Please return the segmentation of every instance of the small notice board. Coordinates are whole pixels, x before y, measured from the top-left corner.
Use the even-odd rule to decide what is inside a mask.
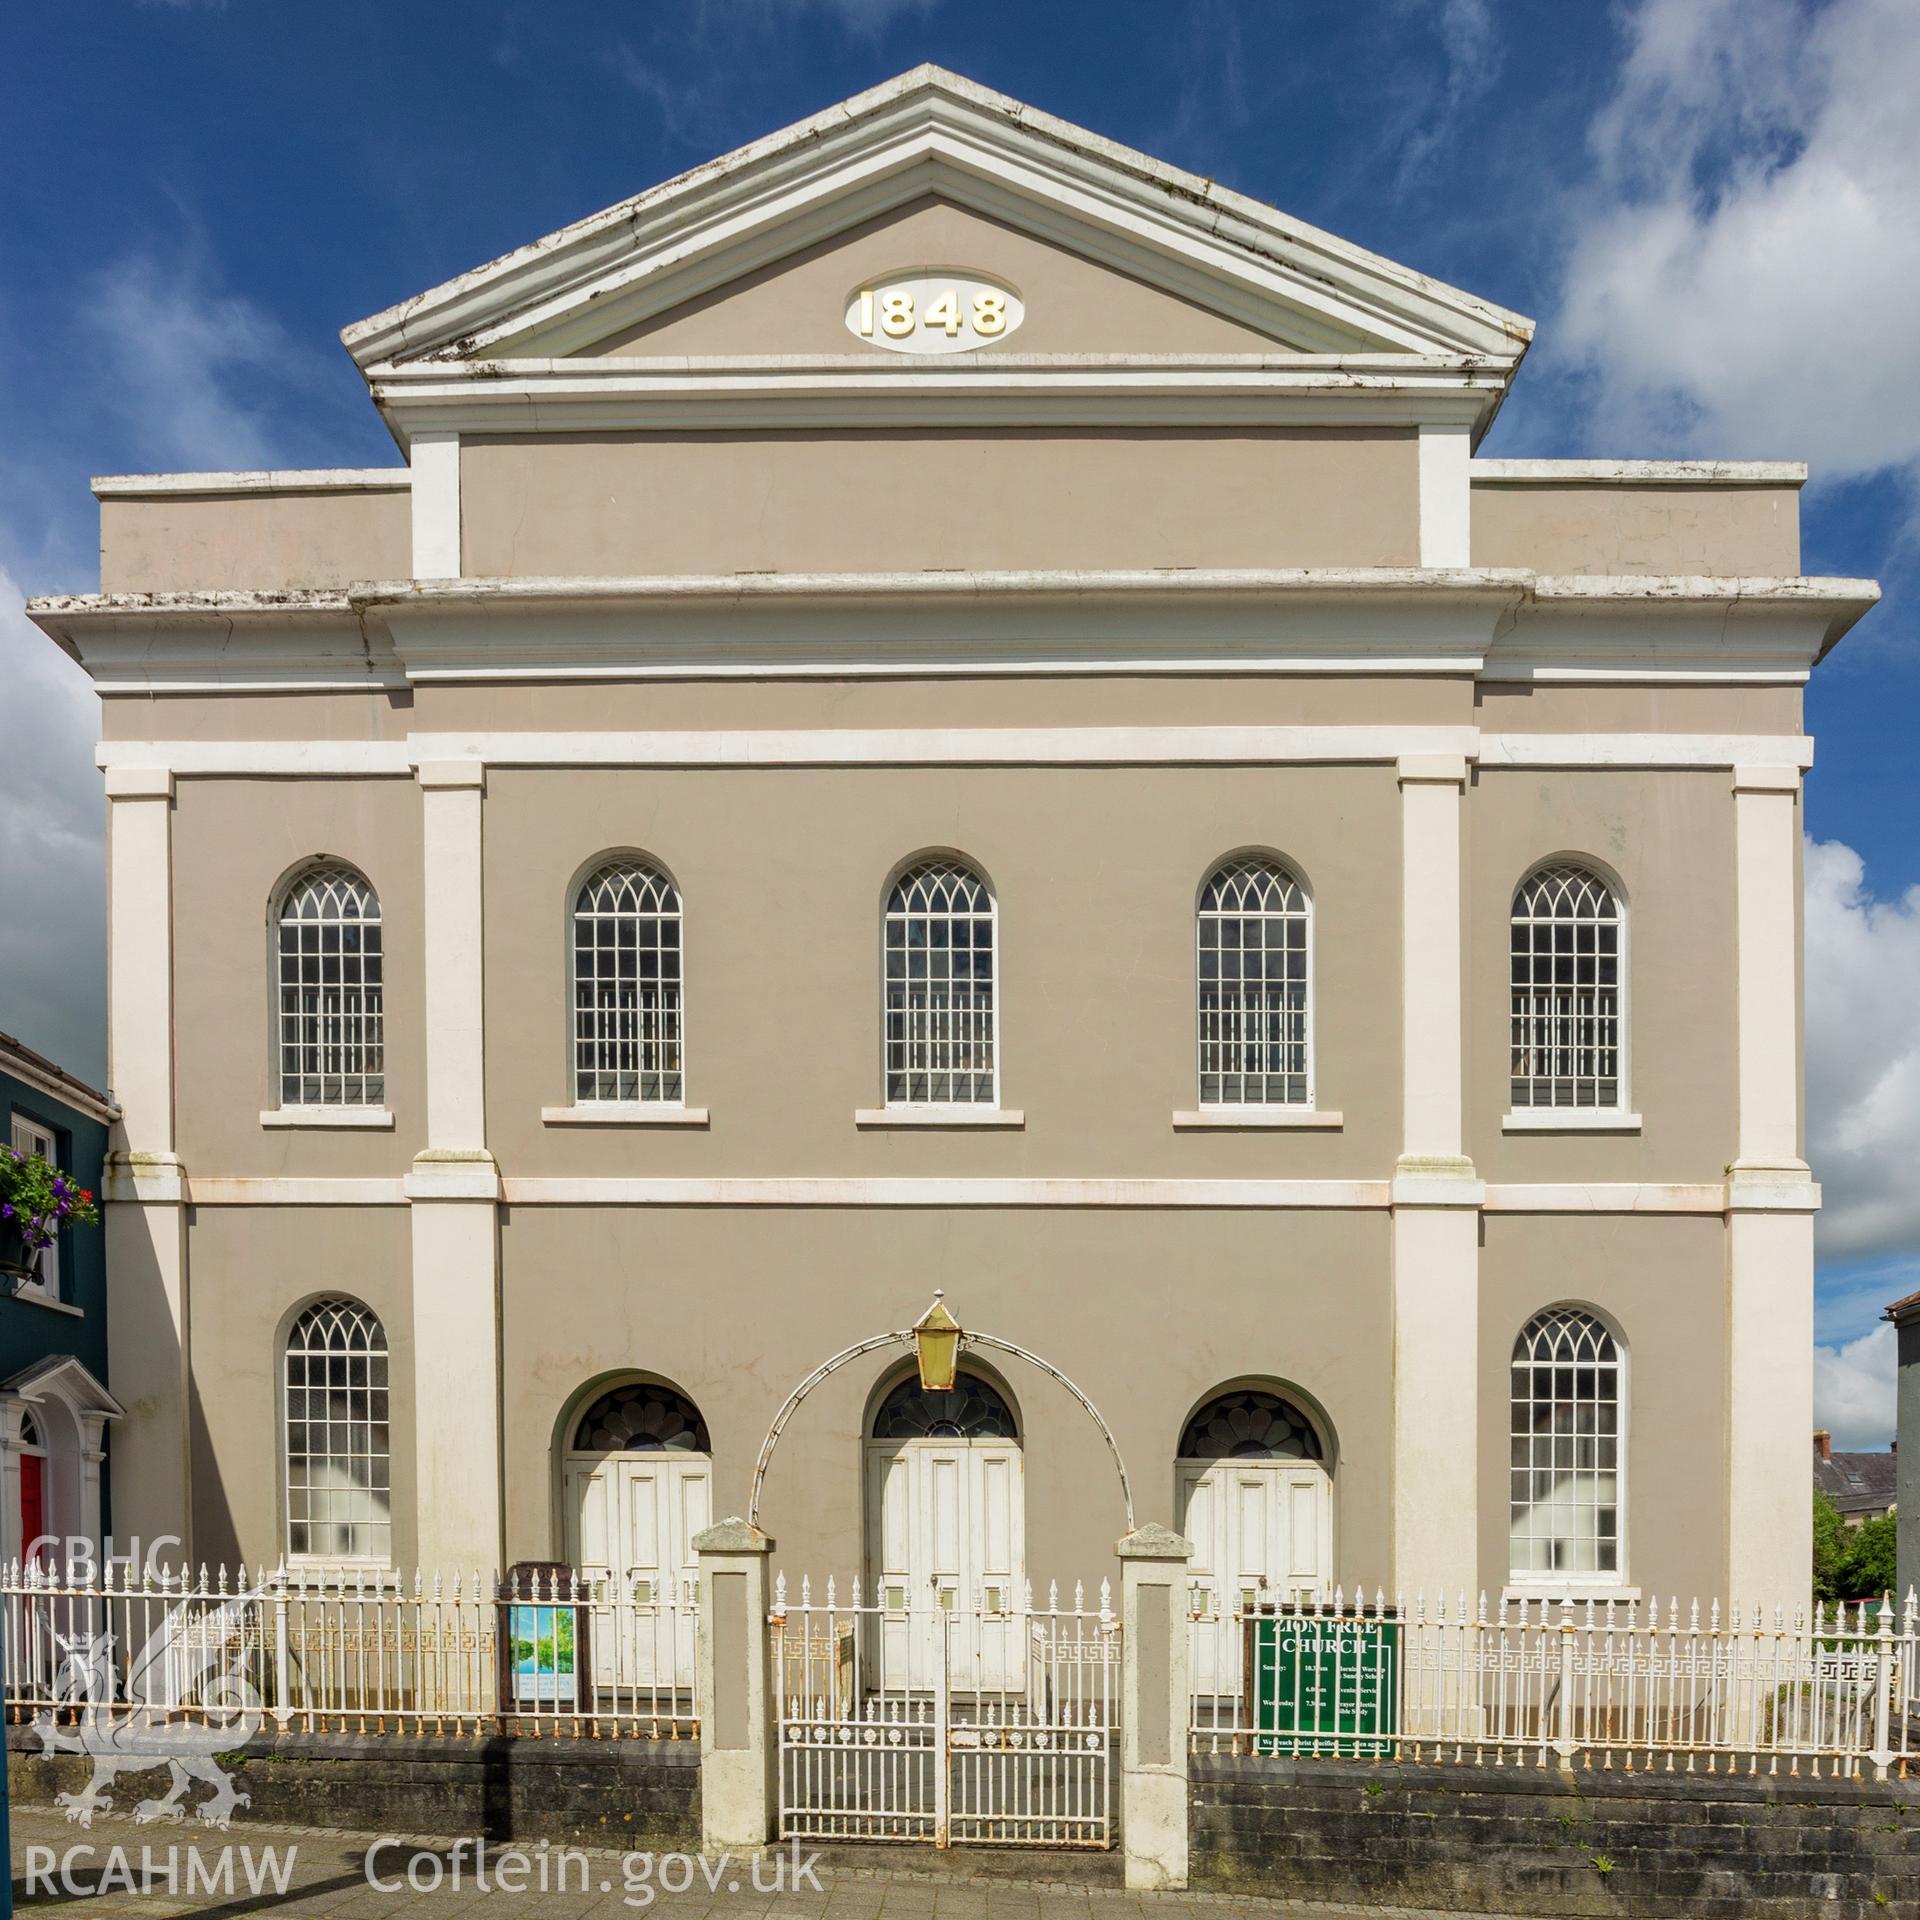
[[[1391,1757],[1398,1725],[1401,1623],[1391,1613],[1340,1616],[1310,1612],[1259,1614],[1247,1620],[1247,1706],[1256,1754],[1372,1758]]]
[[[572,1569],[555,1563],[521,1563],[510,1569],[501,1589],[500,1630],[501,1697],[507,1708],[572,1708],[579,1704],[580,1673],[586,1669],[590,1613],[584,1602],[550,1597],[578,1591]]]

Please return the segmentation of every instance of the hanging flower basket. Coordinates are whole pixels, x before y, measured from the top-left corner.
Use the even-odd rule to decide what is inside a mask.
[[[61,1228],[68,1225],[97,1224],[99,1217],[92,1192],[79,1186],[64,1172],[38,1155],[0,1147],[0,1276],[15,1280],[32,1276],[39,1253],[52,1244]]]

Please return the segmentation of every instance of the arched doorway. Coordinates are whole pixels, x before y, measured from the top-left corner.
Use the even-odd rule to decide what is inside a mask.
[[[597,1688],[656,1687],[692,1688],[694,1679],[697,1562],[692,1542],[711,1522],[711,1446],[705,1421],[691,1399],[664,1383],[634,1378],[607,1389],[570,1417],[565,1446],[563,1487],[567,1559],[586,1579],[628,1603],[596,1620],[592,1654]]]
[[[1194,1545],[1190,1566],[1195,1610],[1226,1616],[1283,1600],[1317,1595],[1330,1589],[1333,1548],[1332,1482],[1320,1429],[1299,1406],[1267,1387],[1242,1386],[1217,1394],[1196,1410],[1183,1429],[1175,1466],[1177,1527]],[[1217,1656],[1237,1668],[1238,1636],[1201,1635],[1195,1653],[1200,1667],[1210,1669]],[[1216,1673],[1197,1670],[1194,1683],[1203,1692],[1219,1691],[1238,1684],[1238,1671]]]
[[[931,1686],[942,1638],[948,1647],[950,1677],[992,1687],[1018,1683],[1005,1633],[986,1632],[983,1622],[1019,1607],[1025,1575],[1023,1459],[1016,1416],[1004,1391],[980,1374],[962,1369],[950,1391],[927,1392],[913,1373],[901,1378],[882,1395],[871,1419],[866,1447],[867,1556],[874,1603],[884,1610],[885,1669],[910,1674],[913,1687]],[[952,1616],[946,1635],[933,1631],[941,1612]]]

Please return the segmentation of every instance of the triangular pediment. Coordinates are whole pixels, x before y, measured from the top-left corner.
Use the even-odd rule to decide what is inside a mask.
[[[1020,289],[1026,314],[1008,349],[1030,355],[1463,355],[1510,363],[1526,348],[1533,324],[1254,202],[939,69],[926,66],[549,236],[345,331],[342,337],[367,373],[429,362],[452,374],[465,362],[717,355],[755,358],[862,353],[844,321],[849,290],[874,277],[938,268],[976,274]]]

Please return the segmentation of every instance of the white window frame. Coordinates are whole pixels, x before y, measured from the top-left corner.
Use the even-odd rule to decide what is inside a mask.
[[[1200,1117],[1304,1115],[1316,1113],[1317,1089],[1315,918],[1313,893],[1295,864],[1264,848],[1248,848],[1216,860],[1207,870],[1194,897],[1193,921],[1196,1096]],[[1304,922],[1304,999],[1302,1021],[1304,1052],[1304,1098],[1299,1101],[1258,1100],[1210,1101],[1205,1098],[1207,1040],[1203,1005],[1202,938],[1206,922],[1234,918],[1291,919],[1292,913],[1228,914],[1210,911],[1203,905],[1208,888],[1231,868],[1263,866],[1289,883],[1303,904],[1298,917]]]
[[[1002,1102],[1002,941],[997,890],[983,867],[961,852],[933,848],[917,853],[894,868],[882,890],[879,924],[879,1044],[883,1115],[951,1117],[959,1125],[979,1117],[1023,1118],[1006,1114]],[[888,931],[894,915],[891,903],[896,890],[910,876],[924,868],[945,865],[969,875],[985,896],[992,942],[990,1047],[992,1054],[990,1099],[952,1101],[896,1099],[891,1092],[888,1052]]]
[[[1509,1595],[1579,1599],[1589,1593],[1619,1596],[1633,1592],[1629,1579],[1629,1452],[1631,1437],[1631,1380],[1629,1347],[1613,1318],[1581,1300],[1555,1300],[1530,1313],[1516,1334],[1507,1362],[1506,1497]],[[1616,1460],[1614,1472],[1615,1567],[1611,1570],[1542,1570],[1514,1568],[1512,1542],[1513,1505],[1511,1449],[1516,1436],[1513,1409],[1512,1373],[1520,1343],[1543,1317],[1558,1314],[1579,1315],[1609,1336],[1615,1351]]]
[[[1641,1128],[1640,1116],[1631,1109],[1631,920],[1628,896],[1617,875],[1607,865],[1579,852],[1561,852],[1532,864],[1512,890],[1506,924],[1507,1011],[1506,1028],[1506,1111],[1503,1117],[1504,1132],[1633,1132]],[[1575,870],[1606,890],[1612,902],[1617,933],[1617,984],[1615,1101],[1610,1105],[1538,1104],[1517,1107],[1513,1102],[1512,940],[1519,897],[1544,874],[1556,870]]]
[[[35,1256],[33,1277],[19,1283],[14,1297],[49,1304],[58,1304],[62,1302],[61,1280],[64,1228],[57,1228],[52,1242]],[[51,1164],[58,1165],[58,1135],[52,1128],[15,1108],[11,1120],[11,1144],[18,1152],[38,1154]]]
[[[286,877],[272,897],[268,934],[269,957],[270,1067],[273,1104],[261,1114],[262,1125],[381,1126],[392,1124],[385,1102],[387,1090],[385,979],[386,953],[384,915],[377,889],[357,865],[344,859],[322,857],[308,860]],[[314,1075],[321,1083],[318,1098],[288,1099],[286,1055],[290,1043],[297,1051],[304,1044],[297,1036],[289,1041],[289,1021],[305,1021],[306,1013],[289,1014],[286,1008],[283,947],[286,928],[304,923],[288,918],[288,907],[302,891],[328,876],[337,876],[359,883],[372,910],[357,917],[362,930],[372,926],[380,932],[379,1007],[371,1015],[365,1010],[364,941],[362,947],[362,1009],[356,1017],[363,1027],[358,1046],[362,1055],[377,1051],[378,1071]],[[347,1099],[345,1082],[359,1079],[361,1098]],[[341,1081],[340,1098],[327,1098],[326,1081]],[[379,1097],[367,1099],[365,1082],[378,1078]],[[371,1043],[363,1028],[370,1019],[375,1027]],[[296,1072],[295,1081],[310,1078]],[[346,924],[344,920],[314,924]]]
[[[305,1302],[286,1322],[278,1344],[280,1485],[283,1535],[288,1563],[299,1568],[387,1570],[393,1566],[393,1353],[382,1316],[357,1295],[323,1294]],[[296,1355],[324,1358],[329,1350],[309,1345],[296,1347],[296,1337],[316,1310],[345,1305],[365,1316],[379,1336],[379,1346],[368,1350],[387,1361],[385,1487],[368,1486],[368,1495],[385,1495],[385,1553],[345,1554],[296,1549],[294,1543],[292,1422],[290,1364]],[[306,1450],[302,1457],[309,1461],[339,1457]],[[310,1528],[315,1524],[310,1513],[301,1524]],[[363,1524],[379,1527],[382,1523],[374,1519]]]
[[[662,862],[632,849],[599,854],[575,874],[566,897],[565,964],[567,972],[566,1015],[567,1107],[543,1109],[543,1120],[552,1124],[628,1116],[669,1120],[684,1116],[693,1124],[705,1124],[705,1112],[687,1108],[688,1022],[687,922],[684,896],[675,876]],[[588,889],[616,868],[648,875],[672,901],[672,912],[636,913],[634,919],[672,920],[678,929],[676,994],[673,1012],[679,1091],[673,1098],[623,1100],[584,1093],[579,1058],[580,983],[577,967],[577,943],[582,899]]]

